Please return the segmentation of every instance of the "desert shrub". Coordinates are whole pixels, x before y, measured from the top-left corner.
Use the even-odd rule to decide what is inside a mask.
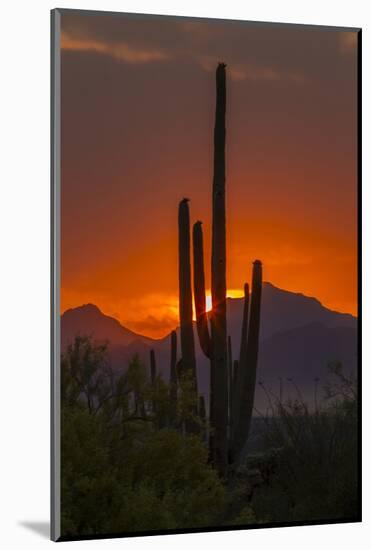
[[[276,402],[274,414],[266,420],[266,438],[269,446],[276,450],[275,467],[269,481],[254,493],[252,505],[258,518],[273,522],[302,521],[334,519],[353,519],[357,517],[358,490],[357,481],[358,450],[357,433],[357,402],[356,383],[354,379],[345,375],[340,365],[330,365],[330,370],[335,379],[326,387],[326,400],[314,412],[310,412],[306,404],[299,399],[285,402]]]
[[[198,435],[188,435],[169,428],[163,420],[167,416],[168,394],[165,382],[158,378],[154,387],[148,382],[146,372],[137,356],[133,358],[127,371],[115,377],[109,371],[106,360],[105,349],[96,347],[89,339],[79,338],[67,351],[62,361],[62,381],[61,496],[62,535],[67,536],[194,527],[217,525],[224,508],[225,490],[216,473],[208,463],[208,450]],[[97,388],[98,379],[103,386]]]
[[[256,444],[237,471],[231,471],[227,479],[221,480],[208,462],[206,424],[194,415],[196,400],[186,376],[180,378],[176,421],[169,421],[173,412],[169,388],[159,373],[151,383],[146,369],[138,356],[134,356],[127,370],[113,373],[109,366],[106,346],[94,344],[89,338],[78,337],[62,357],[61,517],[63,535],[77,536],[126,532],[282,522],[356,518],[358,498],[357,483],[357,403],[356,380],[344,374],[340,364],[330,365],[332,380],[325,388],[326,400],[310,411],[298,394],[298,399],[284,402],[277,400],[272,408],[273,413],[256,423]],[[191,424],[191,432],[184,428]]]

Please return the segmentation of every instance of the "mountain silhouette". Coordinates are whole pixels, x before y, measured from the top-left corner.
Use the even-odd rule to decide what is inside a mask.
[[[102,313],[96,305],[90,303],[75,308],[66,310],[61,317],[61,349],[64,350],[68,344],[72,342],[77,334],[90,336],[97,341],[106,341],[115,346],[128,346],[134,342],[143,343],[150,342],[151,339],[136,333],[122,326],[119,321]]]
[[[280,289],[268,282],[264,282],[263,286],[261,310],[261,317],[260,340],[262,341],[278,332],[304,326],[313,323],[321,323],[325,326],[330,327],[336,327],[341,326],[352,327],[356,327],[356,318],[349,314],[339,313],[326,308],[315,298],[306,296],[300,293],[295,293]],[[227,301],[227,307],[229,311],[228,321],[231,332],[233,343],[239,346],[239,338],[238,331],[241,324],[242,309],[243,299],[233,299],[229,298]]]
[[[256,390],[255,407],[262,410],[267,408],[267,391],[285,397],[295,398],[299,387],[302,398],[312,401],[316,382],[322,387],[328,376],[328,363],[336,361],[340,361],[348,371],[355,369],[357,362],[357,320],[354,316],[326,309],[316,298],[280,289],[265,281],[263,285],[259,359],[258,363],[257,380],[263,383],[264,387],[258,384]],[[88,335],[99,341],[108,341],[111,364],[116,369],[126,368],[134,354],[138,353],[143,361],[149,366],[149,352],[152,347],[155,351],[159,370],[167,381],[169,375],[170,353],[170,334],[161,340],[155,340],[136,333],[124,327],[115,319],[104,314],[92,303],[65,311],[61,318],[61,346],[63,351],[77,334]],[[243,302],[242,298],[228,298],[227,303],[227,314],[234,358],[238,358]],[[196,338],[196,354],[199,391],[207,397],[209,389],[209,362],[204,356]],[[178,327],[178,357],[180,353],[179,332]]]

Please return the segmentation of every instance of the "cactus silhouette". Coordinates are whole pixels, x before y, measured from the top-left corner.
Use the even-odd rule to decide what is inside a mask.
[[[206,412],[205,399],[203,395],[200,395],[199,398],[199,416],[204,422],[206,419]]]
[[[156,384],[156,378],[157,374],[156,361],[155,351],[152,349],[150,349],[150,371],[151,385],[153,394],[152,403],[152,411],[155,415],[156,411],[156,400],[155,396]]]
[[[171,410],[170,415],[170,420],[171,424],[175,425],[176,421],[177,401],[178,382],[177,371],[177,338],[176,331],[172,330],[170,337],[171,350],[170,353],[170,389],[169,393]]]
[[[248,438],[251,422],[255,391],[259,341],[260,316],[262,285],[262,265],[259,260],[255,260],[253,266],[252,287],[250,313],[248,327],[247,348],[238,366],[237,373],[236,394],[235,398],[238,404],[238,413],[235,420],[232,453],[232,458],[236,463],[240,460],[243,449]]]
[[[157,372],[156,365],[156,361],[155,352],[152,348],[150,351],[150,370],[151,382],[152,386],[154,386]]]
[[[206,357],[211,358],[211,344],[208,326],[208,319],[206,309],[205,278],[204,271],[203,237],[202,228],[202,222],[198,221],[193,225],[193,257],[194,279],[194,296],[196,316],[197,331],[201,348]]]
[[[239,363],[243,362],[243,361],[246,356],[247,351],[248,331],[248,324],[249,302],[249,287],[248,283],[245,283],[244,288],[244,295],[243,316],[241,330],[240,352],[239,359]]]
[[[232,392],[232,423],[231,434],[232,436],[230,444],[232,449],[231,454],[232,458],[234,453],[233,444],[237,427],[242,394],[241,387],[242,389],[243,366],[246,362],[248,335],[249,294],[249,285],[245,282],[244,289],[244,294],[243,313],[241,329],[241,334],[239,360],[235,362],[234,382]]]
[[[214,138],[214,168],[212,198],[212,247],[211,270],[212,310],[210,317],[210,332],[206,307],[202,224],[198,220],[193,227],[194,296],[198,337],[202,351],[210,360],[210,411],[209,415],[211,428],[209,441],[211,461],[222,476],[226,473],[228,462],[238,459],[248,436],[252,412],[255,389],[260,315],[262,268],[259,259],[254,262],[251,306],[249,319],[249,284],[244,284],[244,302],[239,359],[233,361],[231,338],[227,336],[226,297],[226,219],[225,196],[225,144],[226,78],[225,64],[219,63],[216,72],[216,100]]]
[[[211,281],[212,307],[209,326],[206,303],[202,223],[198,220],[193,227],[193,259],[194,275],[193,279],[197,332],[202,351],[210,361],[210,385],[209,408],[210,431],[209,436],[210,460],[221,476],[226,475],[228,463],[238,461],[249,434],[255,391],[259,336],[260,310],[262,283],[262,263],[258,260],[254,261],[250,314],[249,309],[249,284],[244,284],[244,302],[239,359],[233,360],[231,337],[227,338],[226,261],[225,151],[226,131],[225,126],[226,104],[226,64],[219,63],[216,72],[216,97],[214,139],[214,156],[212,198]],[[176,334],[171,335],[171,354],[170,377],[176,401],[176,379],[189,372],[197,396],[197,378],[192,315],[192,298],[190,244],[190,219],[188,199],[184,198],[179,204],[178,217],[179,245],[179,307],[181,359],[176,363]],[[200,397],[194,413],[206,418],[205,402]],[[192,422],[186,427],[187,431],[195,431]]]
[[[192,313],[192,296],[191,273],[190,244],[190,221],[188,199],[184,198],[179,204],[178,217],[179,249],[179,307],[180,329],[181,359],[177,367],[179,378],[190,380],[191,389],[197,397],[197,378]],[[184,427],[187,433],[197,433],[199,430],[199,425],[190,418],[185,423]],[[193,416],[197,416],[197,400],[196,398],[192,411]]]
[[[237,359],[236,358],[233,362],[233,381],[232,390],[233,396],[234,396],[236,392],[235,387],[237,379],[237,375],[238,367],[239,364]]]
[[[214,169],[212,199],[212,234],[211,285],[212,295],[211,338],[212,346],[211,357],[212,381],[211,419],[214,429],[211,442],[212,459],[219,472],[224,475],[226,471],[228,449],[227,436],[228,414],[228,388],[227,344],[226,299],[226,224],[225,201],[225,140],[226,80],[225,63],[219,63],[216,72],[216,100],[214,138]]]
[[[229,433],[229,439],[231,438],[232,432],[232,413],[233,391],[233,361],[232,342],[230,334],[228,337],[228,411]]]
[[[193,230],[194,287],[197,330],[202,351],[210,360],[210,422],[212,426],[210,437],[210,453],[212,462],[222,476],[226,473],[228,450],[228,369],[227,346],[226,295],[226,226],[225,203],[225,130],[226,86],[225,63],[219,63],[216,72],[216,100],[214,138],[214,164],[212,212],[212,247],[211,270],[212,307],[211,318],[211,334],[209,331],[206,307],[203,250],[203,239],[201,222],[195,222]]]
[[[189,200],[185,198],[180,202],[178,214],[179,244],[179,304],[180,332],[182,367],[184,371],[191,371],[194,377],[195,390],[197,391],[197,382],[196,369],[195,350],[192,317],[192,298],[191,275],[190,242]]]

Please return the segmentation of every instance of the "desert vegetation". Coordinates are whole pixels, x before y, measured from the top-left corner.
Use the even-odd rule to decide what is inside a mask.
[[[251,422],[251,444],[237,468],[230,471],[228,476],[221,477],[210,461],[207,442],[208,420],[196,398],[192,381],[186,376],[180,381],[175,404],[173,399],[174,385],[151,370],[136,355],[126,370],[119,373],[110,369],[107,346],[93,342],[87,337],[78,336],[62,357],[62,437],[61,454],[62,532],[65,537],[158,530],[188,529],[303,521],[351,519],[357,517],[357,402],[356,381],[344,374],[340,365],[330,367],[326,399],[311,414],[306,403],[299,400],[283,402],[271,396],[271,408],[263,413],[257,411]]]

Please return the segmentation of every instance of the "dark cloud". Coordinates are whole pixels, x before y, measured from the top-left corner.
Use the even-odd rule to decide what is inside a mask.
[[[207,69],[219,60],[223,60],[230,65],[231,76],[237,80],[274,80],[286,78],[292,83],[301,83],[309,79],[325,78],[331,70],[330,78],[337,78],[344,81],[344,64],[351,63],[352,59],[344,60],[343,52],[355,53],[355,42],[356,32],[316,27],[265,24],[261,25],[246,22],[151,16],[123,15],[114,16],[102,13],[98,15],[75,14],[71,13],[63,15],[62,26],[65,35],[75,42],[99,45],[116,58],[120,47],[134,51],[154,52],[168,59],[175,59],[179,62],[189,58]]]

